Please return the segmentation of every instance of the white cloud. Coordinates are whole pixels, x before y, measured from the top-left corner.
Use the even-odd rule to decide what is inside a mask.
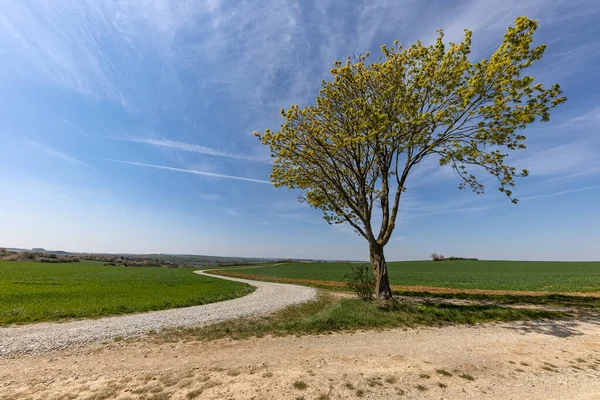
[[[60,118],[60,121],[69,127],[73,130],[84,136],[90,136],[78,126],[75,124],[63,118]]]
[[[235,217],[239,217],[242,215],[240,211],[238,209],[234,208],[225,208],[224,211],[229,215]]]
[[[218,157],[222,157],[235,159],[255,161],[265,162],[269,162],[268,159],[251,156],[225,152],[204,146],[200,145],[187,143],[166,139],[157,139],[134,136],[130,136],[123,139],[122,140],[138,143],[148,144],[150,145],[196,153]]]
[[[325,221],[321,220],[316,220],[299,213],[286,213],[283,212],[279,213],[272,213],[273,216],[280,218],[295,220],[301,222],[310,224],[317,225],[325,224]]]
[[[217,194],[199,193],[198,196],[199,197],[203,200],[208,201],[218,201],[222,200],[222,196]]]
[[[227,175],[208,172],[189,169],[176,168],[172,167],[150,164],[119,160],[103,159],[101,160],[107,161],[131,165],[151,168],[170,171],[179,172],[198,175],[216,178],[229,179],[245,181],[257,183],[267,184],[271,185],[271,182],[263,180],[248,178],[244,177]]]
[[[287,212],[302,209],[308,209],[310,206],[305,203],[294,200],[292,201],[276,201],[267,206],[270,208],[276,210],[280,212]]]
[[[300,219],[303,217],[302,214],[296,213],[273,213],[272,215],[283,218],[296,219]]]
[[[587,112],[572,119],[571,118],[571,123],[594,124],[596,127],[599,122],[600,124],[600,106],[598,106],[593,109]]]
[[[598,141],[582,140],[558,145],[534,152],[527,151],[531,153],[513,161],[513,165],[519,169],[527,169],[532,177],[554,177],[567,176],[589,171],[596,167],[600,167],[600,159],[597,154],[600,149]]]
[[[475,207],[453,208],[443,209],[427,212],[421,213],[417,213],[403,214],[401,219],[409,219],[422,217],[426,217],[438,215],[450,214],[468,212],[472,212],[485,210],[490,207],[485,207]]]
[[[591,186],[573,189],[560,191],[551,193],[544,194],[531,196],[521,197],[520,200],[531,200],[535,199],[552,197],[559,196],[586,191],[595,190],[600,189],[600,185],[595,185],[597,186]]]
[[[69,163],[76,164],[88,168],[92,168],[90,165],[69,154],[65,153],[43,144],[33,141],[27,141],[26,143],[33,148],[38,151],[44,153],[53,157]]]
[[[355,241],[359,241],[364,244],[364,239],[352,226],[347,223],[342,223],[340,224],[335,224],[331,225],[330,230],[331,232],[343,234],[348,238],[354,239]]]

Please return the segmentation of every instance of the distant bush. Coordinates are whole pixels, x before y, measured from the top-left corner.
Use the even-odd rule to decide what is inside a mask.
[[[68,263],[77,262],[81,261],[77,258],[71,257],[62,257],[60,258],[56,257],[56,258],[47,256],[49,257],[45,257],[37,258],[36,261],[44,263]]]
[[[22,254],[24,259],[33,260],[34,260],[43,256],[43,253],[27,252],[23,252],[20,254]]]
[[[13,253],[2,257],[2,260],[9,261],[18,261],[19,259],[18,255],[17,253]]]
[[[5,248],[0,248],[0,255],[6,255],[8,252],[9,251]]]
[[[375,286],[375,282],[371,266],[368,264],[350,265],[352,271],[343,278],[348,282],[348,286],[352,289],[361,300],[366,301],[371,301],[373,298]]]
[[[438,255],[437,253],[433,253],[431,256],[433,261],[442,261],[444,260],[444,256],[442,255]]]
[[[49,253],[48,258],[52,259],[56,259],[58,258],[57,254],[50,254]]]

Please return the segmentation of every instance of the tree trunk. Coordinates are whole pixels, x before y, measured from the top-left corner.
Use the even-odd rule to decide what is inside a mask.
[[[389,282],[387,264],[384,255],[383,246],[376,244],[370,244],[370,260],[374,275],[375,281],[375,291],[379,299],[390,299],[393,297]]]

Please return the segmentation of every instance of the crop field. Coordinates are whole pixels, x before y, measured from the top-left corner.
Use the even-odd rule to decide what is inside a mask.
[[[0,325],[89,317],[94,317],[198,305],[239,297],[253,290],[249,285],[196,275],[191,269],[179,269],[107,266],[97,262],[87,262],[59,264],[24,262],[0,261]]]
[[[392,262],[388,264],[391,285],[396,286],[432,287],[441,288],[545,292],[600,292],[600,262],[535,262],[513,261],[443,261],[439,262],[427,261]],[[342,263],[293,263],[246,269],[236,268],[228,269],[226,273],[240,273],[263,277],[286,278],[294,280],[333,281],[343,281],[345,275],[351,271],[349,265]]]

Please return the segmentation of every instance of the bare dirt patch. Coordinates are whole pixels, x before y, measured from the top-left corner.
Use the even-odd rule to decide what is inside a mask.
[[[120,342],[34,356],[0,360],[0,399],[109,399],[296,399],[396,398],[495,399],[600,399],[600,324],[597,320],[581,321],[561,321],[461,326],[313,336],[252,339],[239,341],[225,340],[207,342],[197,341],[171,343],[147,339],[132,343]]]

